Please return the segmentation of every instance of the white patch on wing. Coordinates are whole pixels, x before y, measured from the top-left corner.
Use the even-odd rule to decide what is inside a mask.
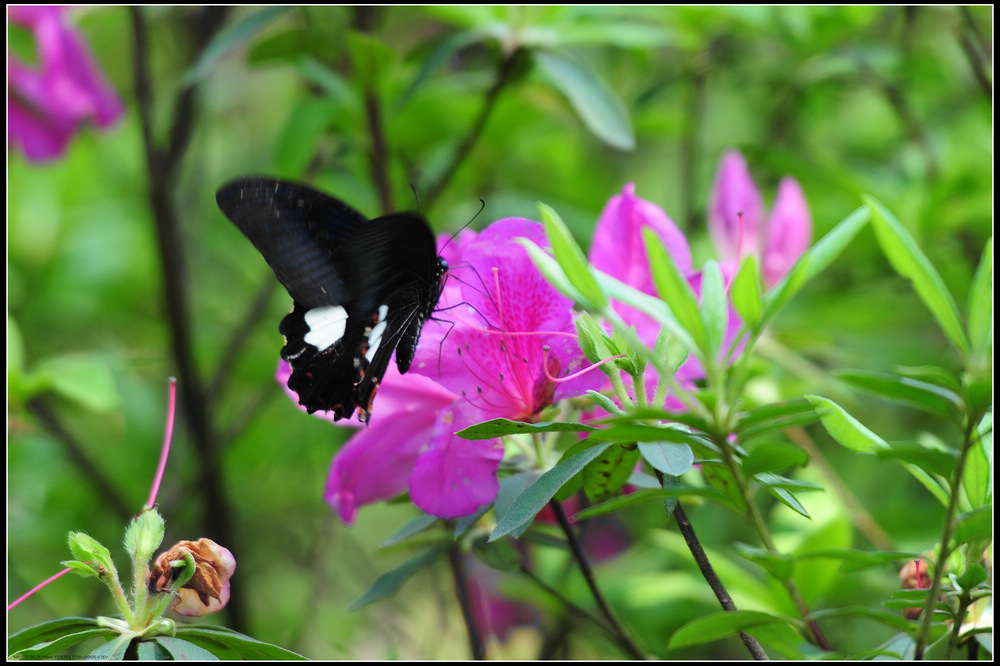
[[[379,307],[378,316],[378,322],[370,331],[368,335],[368,350],[365,355],[366,359],[371,363],[380,345],[382,336],[385,330],[387,323],[388,308],[385,304]]]
[[[343,337],[346,327],[348,316],[345,309],[339,305],[314,308],[304,313],[304,319],[310,331],[304,337],[304,341],[320,350],[324,350],[334,345]]]

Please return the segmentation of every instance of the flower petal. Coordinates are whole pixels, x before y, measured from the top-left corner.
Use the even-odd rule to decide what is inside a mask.
[[[787,177],[780,182],[775,203],[768,222],[766,242],[762,260],[763,276],[767,287],[773,286],[784,276],[795,262],[808,248],[811,242],[812,230],[811,215],[803,191],[795,179]]]
[[[712,199],[709,211],[709,228],[722,259],[728,261],[736,261],[741,256],[749,252],[756,252],[760,255],[763,209],[762,200],[758,189],[751,176],[743,156],[737,151],[732,150],[725,153],[720,163],[712,193]],[[738,214],[743,213],[742,226]]]

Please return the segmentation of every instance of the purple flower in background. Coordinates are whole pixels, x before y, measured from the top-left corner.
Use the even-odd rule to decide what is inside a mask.
[[[13,23],[25,26],[35,35],[39,66],[33,69],[8,54],[8,144],[18,146],[29,160],[39,162],[55,159],[62,155],[74,135],[86,120],[103,129],[113,125],[123,116],[124,106],[104,77],[79,32],[67,21],[68,7],[50,6],[10,6],[7,17]]]
[[[470,567],[465,582],[474,623],[481,634],[485,637],[494,636],[502,642],[507,640],[512,630],[517,627],[537,625],[539,617],[537,611],[528,604],[514,601],[497,591],[497,583],[500,575],[495,571],[470,562]]]
[[[325,496],[346,523],[355,521],[358,506],[396,496],[408,488],[413,502],[430,515],[451,518],[470,514],[493,501],[499,488],[497,473],[504,450],[499,439],[472,441],[456,437],[453,433],[475,423],[498,417],[529,421],[555,400],[579,394],[600,384],[597,372],[564,382],[553,379],[579,370],[585,360],[575,340],[572,304],[545,281],[515,238],[524,236],[542,245],[545,239],[540,224],[516,218],[497,221],[477,236],[467,232],[440,251],[454,269],[438,305],[442,321],[426,324],[409,374],[404,379],[391,363],[379,391],[379,407],[369,422],[334,458]],[[278,382],[287,379],[287,363],[279,366]]]
[[[761,195],[751,176],[743,156],[737,151],[731,150],[726,152],[720,163],[713,188],[709,214],[709,228],[723,260],[733,266],[746,254],[754,253],[760,258],[765,284],[769,287],[777,283],[788,271],[797,259],[810,246],[812,230],[811,217],[803,192],[797,181],[789,177],[781,179],[771,215],[765,220]]]

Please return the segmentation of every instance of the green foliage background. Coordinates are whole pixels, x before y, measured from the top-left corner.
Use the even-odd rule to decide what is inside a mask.
[[[209,536],[223,524],[238,562],[229,626],[314,658],[465,658],[466,641],[445,568],[422,572],[391,600],[349,613],[347,605],[408,554],[377,546],[416,513],[406,502],[364,508],[354,528],[342,525],[321,499],[330,459],[349,432],[300,413],[272,379],[281,343],[277,325],[290,303],[255,250],[216,209],[214,191],[228,179],[253,172],[310,181],[374,216],[381,205],[372,174],[365,93],[378,100],[386,139],[392,207],[413,208],[412,184],[424,196],[471,131],[497,74],[503,48],[525,46],[484,127],[440,197],[422,201],[424,212],[439,231],[456,231],[486,202],[476,227],[510,215],[538,219],[536,201],[554,207],[586,247],[603,204],[629,182],[668,213],[692,240],[696,265],[713,256],[704,214],[714,171],[725,148],[740,148],[769,203],[781,175],[798,178],[808,198],[818,239],[872,193],[904,222],[962,304],[992,225],[992,9],[923,7],[573,8],[233,8],[218,39],[193,62],[199,8],[146,8],[155,140],[168,138],[178,93],[193,83],[197,101],[190,145],[170,192],[179,214],[192,355],[205,392],[210,450],[197,452],[182,409],[159,506],[167,521],[167,542]],[[167,377],[178,374],[164,304],[164,273],[148,194],[151,184],[143,147],[132,20],[128,8],[82,9],[73,14],[128,109],[119,127],[107,132],[83,131],[61,161],[35,166],[13,151],[8,156],[8,598],[12,599],[61,568],[67,531],[83,530],[110,546],[120,543],[126,520],[145,502],[162,439]],[[957,435],[917,412],[863,398],[829,376],[829,369],[933,364],[958,369],[959,361],[911,289],[890,268],[867,230],[832,267],[785,310],[763,350],[750,403],[817,393],[831,396],[888,440]],[[651,653],[668,658],[745,658],[737,639],[671,652],[665,642],[680,624],[718,608],[659,506],[620,517],[633,542],[627,554],[598,567],[599,580],[624,622]],[[942,508],[899,466],[843,451],[817,425],[807,431],[828,466],[899,549],[926,551],[938,535]],[[716,506],[690,507],[691,518],[740,608],[789,612],[778,591],[730,549],[733,541],[754,542],[745,524]],[[781,547],[872,547],[851,523],[839,492],[807,494],[812,522],[767,505]],[[844,574],[818,559],[795,576],[809,603],[821,607],[876,604],[899,586],[891,567]],[[545,52],[565,55],[604,82],[627,114],[627,126],[611,120],[591,131],[544,66]],[[7,615],[10,631],[60,616],[111,613],[103,588],[66,576]],[[854,622],[825,625],[829,640],[846,652],[872,647],[892,635],[888,628]],[[618,653],[595,632],[579,631],[566,648],[565,658],[615,657]],[[532,659],[540,650],[537,633],[524,629],[490,655]],[[538,571],[559,580],[566,563],[558,552],[539,553]],[[509,577],[500,588],[519,599],[538,600],[538,591],[525,581]],[[635,139],[632,150],[610,146],[607,131]],[[831,486],[814,463],[797,476]],[[571,575],[563,581],[568,596],[587,596]],[[8,29],[14,50],[25,37]],[[543,599],[543,615],[560,609]]]

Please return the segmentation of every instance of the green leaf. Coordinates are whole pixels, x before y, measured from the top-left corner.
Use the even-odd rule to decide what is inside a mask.
[[[259,660],[305,660],[303,656],[279,646],[261,641],[224,627],[204,625],[178,625],[175,637],[205,648],[221,658],[237,658]]]
[[[605,292],[613,299],[640,310],[651,317],[671,334],[687,349],[691,351],[697,351],[698,347],[691,335],[679,322],[671,310],[664,301],[644,293],[609,276],[598,272],[597,278],[604,288]]]
[[[833,372],[834,376],[856,387],[889,400],[903,403],[950,420],[955,420],[964,409],[961,397],[952,391],[930,383],[889,374],[862,370],[842,370]]]
[[[57,639],[63,636],[92,630],[98,627],[95,618],[79,617],[65,617],[25,628],[9,636],[7,640],[8,655],[42,643],[46,643]]]
[[[268,7],[248,16],[239,22],[219,32],[201,52],[197,62],[188,69],[181,81],[182,87],[190,87],[209,75],[217,66],[218,61],[234,51],[259,33],[272,22],[292,8],[287,6]]]
[[[642,232],[653,280],[659,294],[700,351],[703,358],[709,354],[708,336],[695,294],[687,280],[680,272],[672,258],[666,250],[659,235],[652,228],[644,228]]]
[[[311,99],[301,100],[292,107],[287,121],[277,143],[274,156],[277,171],[290,177],[298,179],[305,176],[310,165],[316,158],[316,151],[322,137],[328,131],[337,110],[336,106],[326,99]]]
[[[816,408],[822,408],[823,412],[820,416],[822,423],[833,439],[846,448],[863,453],[874,453],[879,450],[888,448],[886,442],[864,426],[834,401],[818,396],[807,395],[806,397]]]
[[[728,506],[730,502],[729,498],[717,489],[709,487],[699,487],[684,485],[679,485],[660,488],[642,488],[626,495],[621,495],[586,508],[573,515],[579,521],[623,510],[634,505],[641,504],[657,500],[684,497],[696,497],[718,502]]]
[[[882,609],[855,606],[847,607],[817,610],[809,614],[810,619],[819,620],[830,617],[841,618],[853,618],[870,619],[898,630],[905,632],[910,635],[915,636],[919,630],[919,623],[908,620],[896,612]]]
[[[423,514],[414,518],[408,522],[389,537],[382,543],[382,547],[390,546],[403,541],[412,536],[426,529],[440,521],[440,518],[427,514]]]
[[[540,478],[541,474],[537,469],[528,471],[522,471],[505,477],[500,480],[498,493],[494,501],[494,513],[497,521],[500,522],[513,505],[515,501],[523,492]],[[577,448],[585,451],[585,442],[580,442],[569,450],[566,454],[575,454]],[[531,523],[526,523],[523,528],[512,533],[515,537],[519,536]],[[572,495],[578,491],[580,487],[574,487]]]
[[[842,560],[840,571],[846,573],[856,571],[900,561],[909,561],[922,558],[921,553],[914,551],[866,551],[849,548],[826,548],[802,553],[794,557],[798,559],[827,558]]]
[[[820,273],[835,260],[871,218],[871,211],[867,206],[863,206],[852,213],[803,254],[779,283],[772,288],[764,297],[764,314],[760,325],[763,327],[809,281]]]
[[[910,234],[888,209],[871,196],[866,196],[865,201],[874,213],[873,224],[881,248],[895,270],[913,283],[914,289],[929,309],[946,335],[965,358],[969,357],[970,350],[968,338],[957,307],[940,276]]]
[[[138,643],[136,647],[136,658],[140,661],[168,661],[172,659],[169,651],[165,647],[155,640],[146,640]],[[218,660],[218,656],[212,655],[206,660]]]
[[[640,457],[639,451],[635,448],[629,448],[625,446],[615,446],[607,449],[599,456],[582,469],[583,488],[588,499],[593,502],[601,502],[615,495],[628,480]]]
[[[701,306],[700,311],[704,324],[708,346],[706,359],[711,363],[716,363],[726,334],[729,314],[728,301],[726,294],[725,281],[718,263],[712,259],[705,263],[702,273],[701,290]]]
[[[745,512],[747,507],[738,485],[727,468],[723,465],[715,463],[711,465],[706,461],[701,464],[702,476],[713,488],[717,489],[726,500],[722,504],[742,516]]]
[[[693,466],[694,456],[690,447],[686,444],[665,442],[661,443],[639,443],[638,448],[642,456],[653,468],[670,476],[678,477],[683,475]]]
[[[766,442],[753,448],[741,463],[744,473],[749,476],[764,472],[778,472],[806,465],[809,460],[809,454],[799,446],[786,442]]]
[[[515,241],[525,247],[532,261],[548,282],[560,292],[575,302],[585,306],[589,305],[587,300],[573,285],[566,276],[557,261],[544,250],[527,238],[516,238]]]
[[[396,59],[396,52],[387,44],[373,35],[351,29],[346,35],[355,80],[362,82],[365,87],[377,87],[385,78],[388,71]]]
[[[127,634],[119,635],[108,642],[92,651],[88,657],[88,660],[115,661],[123,661],[127,653],[129,646],[134,638],[134,634]]]
[[[211,652],[186,640],[166,636],[162,636],[154,639],[156,643],[164,648],[173,660],[178,661],[188,661],[192,660],[209,661],[219,660],[219,658]]]
[[[959,516],[953,539],[957,546],[978,539],[987,539],[991,537],[993,524],[993,506],[983,506],[964,513]]]
[[[560,463],[544,474],[516,498],[510,509],[500,519],[490,538],[492,542],[529,524],[561,487],[565,483],[583,469],[586,465],[599,456],[612,445],[609,441],[596,445]]]
[[[592,390],[588,390],[587,395],[593,402],[606,411],[611,414],[620,415],[625,415],[625,413],[610,397]]]
[[[992,306],[993,284],[992,255],[992,236],[986,244],[978,267],[974,276],[969,295],[968,310],[969,330],[972,350],[974,357],[974,365],[985,368],[990,365],[992,354]]]
[[[454,434],[465,439],[476,440],[490,439],[515,434],[553,432],[593,432],[599,429],[585,424],[570,422],[549,422],[529,423],[498,418],[465,428]]]
[[[517,571],[522,563],[522,553],[510,540],[503,539],[490,542],[484,537],[475,540],[473,544],[473,552],[482,563],[491,568],[500,571]]]
[[[351,604],[350,609],[355,610],[373,602],[377,601],[395,594],[410,577],[419,570],[428,566],[441,557],[454,545],[447,544],[434,547],[414,557],[395,569],[380,576],[369,590]]]
[[[126,530],[125,541],[126,550],[133,559],[144,562],[150,559],[155,551],[161,545],[165,532],[165,521],[156,509],[144,509],[140,514],[131,520]]]
[[[763,311],[762,280],[759,262],[755,253],[749,253],[743,259],[730,287],[731,300],[734,308],[747,327],[754,332],[759,331],[760,318]]]
[[[811,516],[794,495],[785,488],[767,486],[766,490],[780,501],[786,506],[806,518],[811,519]]]
[[[680,428],[667,425],[661,427],[657,426],[629,423],[619,423],[602,430],[597,436],[602,440],[622,443],[643,442],[671,442],[677,444],[687,444],[697,447],[703,447],[707,444],[705,439]]]
[[[79,625],[75,623],[73,627],[67,626],[63,629],[67,632],[57,636],[50,630],[45,634],[52,637],[47,640],[36,640],[29,645],[20,648],[29,641],[19,640],[15,642],[8,642],[8,658],[19,660],[36,660],[56,657],[63,651],[80,643],[97,638],[111,639],[118,635],[113,631],[105,628],[94,628],[95,623],[91,619],[89,628],[81,630]],[[82,618],[63,618],[76,620]],[[53,623],[44,623],[48,626]]]
[[[977,438],[970,447],[962,480],[963,487],[971,507],[976,508],[991,503],[992,497],[991,483],[993,466],[992,445],[992,414],[986,414],[977,427]]]
[[[951,476],[957,461],[957,457],[954,451],[931,448],[919,442],[888,442],[889,449],[876,451],[879,458],[900,460],[915,466],[930,474],[938,475],[947,478]]]
[[[811,423],[819,419],[819,415],[812,403],[804,399],[797,399],[789,401],[770,404],[757,408],[742,416],[736,428],[736,432],[740,440],[744,441],[773,431]]]
[[[799,628],[803,628],[803,623],[794,619],[757,611],[718,611],[698,618],[680,627],[671,637],[667,647],[671,650],[715,641],[762,624],[777,623],[788,624]]]
[[[772,552],[762,548],[755,547],[739,542],[734,542],[734,546],[738,554],[750,561],[755,563],[777,579],[783,581],[789,580],[795,571],[795,560],[790,555]]]
[[[101,565],[106,571],[110,572],[116,570],[109,550],[97,541],[88,535],[81,532],[70,532],[68,535],[68,544],[71,551],[76,559],[82,562],[92,562]]]
[[[603,311],[607,306],[607,297],[591,271],[588,260],[568,229],[557,213],[549,206],[539,202],[538,206],[547,237],[552,247],[553,255],[569,281],[587,301],[592,308]]]
[[[613,147],[623,150],[632,150],[635,146],[634,132],[625,106],[613,90],[593,72],[559,52],[538,49],[532,52],[535,63],[551,82],[565,95],[590,131],[601,140]]]
[[[38,363],[32,368],[33,372],[47,377],[53,390],[61,396],[96,412],[110,412],[120,407],[120,398],[112,375],[104,359],[95,354],[70,354],[46,359]]]

